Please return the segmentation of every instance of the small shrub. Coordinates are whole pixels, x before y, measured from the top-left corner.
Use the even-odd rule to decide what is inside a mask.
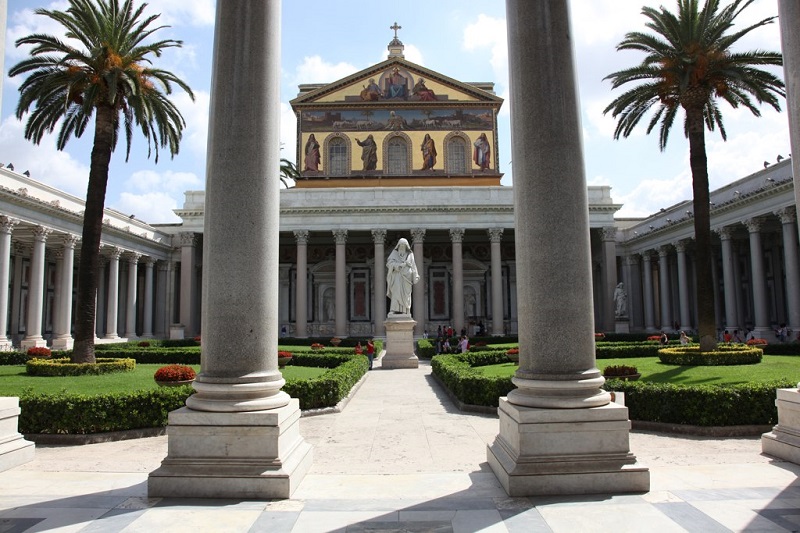
[[[146,341],[141,341],[137,343],[138,348],[139,347],[149,347],[151,346],[150,342]]]
[[[31,347],[26,352],[29,357],[51,357],[52,352],[49,348],[45,347]]]
[[[189,366],[173,364],[175,365],[169,365],[159,368],[155,373],[153,378],[157,381],[188,381],[196,378],[196,372]]]
[[[615,376],[629,376],[634,375],[638,373],[638,369],[634,366],[622,365],[611,365],[606,367],[603,371],[603,375],[606,377]]]

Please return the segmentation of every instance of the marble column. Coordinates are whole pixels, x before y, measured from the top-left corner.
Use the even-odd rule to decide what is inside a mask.
[[[20,331],[21,319],[24,325],[24,320],[21,316],[22,301],[23,261],[24,256],[29,255],[29,245],[18,241],[11,243],[15,253],[14,262],[14,272],[21,274],[14,276],[11,295],[11,306],[10,329],[12,337]]]
[[[55,321],[55,328],[51,348],[59,350],[71,350],[74,344],[74,340],[71,334],[73,293],[74,261],[74,250],[79,239],[77,235],[68,234],[63,237],[62,257],[58,287],[57,310]]]
[[[674,329],[673,325],[671,309],[671,289],[669,271],[669,246],[661,246],[658,248],[659,260],[659,290],[661,317],[661,325],[660,329],[663,331],[670,331]]]
[[[196,332],[193,316],[196,299],[195,290],[196,286],[195,273],[195,254],[197,243],[197,236],[192,232],[183,232],[178,235],[181,257],[180,284],[180,303],[179,314],[180,322],[184,327],[184,336],[190,338],[194,336]]]
[[[154,267],[156,260],[151,257],[147,257],[144,262],[145,268],[145,283],[144,292],[143,311],[142,338],[148,339],[154,337],[153,332],[153,319],[154,297]]]
[[[452,287],[453,291],[452,304],[452,314],[453,328],[458,336],[464,326],[464,300],[463,259],[462,243],[465,230],[462,228],[454,228],[449,230],[452,244]]]
[[[110,248],[108,256],[108,268],[109,276],[108,280],[107,299],[106,330],[105,339],[115,339],[119,338],[118,331],[119,282],[119,261],[122,251],[120,248]]]
[[[127,256],[128,264],[128,277],[127,290],[126,313],[126,330],[124,336],[129,339],[136,339],[136,323],[138,303],[137,280],[138,282],[138,261],[142,254],[132,253]]]
[[[615,331],[615,309],[614,292],[618,282],[616,258],[616,228],[612,226],[602,228],[603,272],[603,281],[602,322],[604,331]]]
[[[173,292],[172,273],[173,265],[170,260],[165,260],[157,263],[156,272],[156,294],[154,335],[159,336],[167,336],[172,319],[173,299],[174,294]]]
[[[373,316],[374,326],[374,334],[377,336],[385,336],[386,300],[386,295],[387,291],[386,282],[386,267],[385,240],[387,231],[384,229],[375,229],[371,231],[374,244],[375,267],[374,278],[374,312]]]
[[[644,285],[644,308],[645,328],[647,332],[653,332],[657,329],[655,324],[654,290],[652,271],[652,253],[648,250],[642,253]]]
[[[491,285],[492,327],[491,334],[494,336],[502,336],[504,333],[504,319],[501,250],[501,245],[504,228],[500,227],[487,229],[488,236],[489,235],[491,250]]]
[[[335,335],[341,339],[349,335],[347,319],[347,278],[346,255],[346,244],[348,231],[344,229],[333,230],[335,245]]]
[[[9,292],[8,292],[11,258],[11,235],[15,226],[19,223],[19,220],[5,216],[0,216],[0,351],[8,351],[12,349],[12,342],[7,333],[9,328],[8,317]]]
[[[800,269],[798,253],[798,242],[796,209],[792,207],[779,210],[775,214],[780,217],[782,228],[783,255],[785,275],[785,292],[787,299],[788,322],[790,329],[796,332],[800,332]]]
[[[755,322],[753,331],[756,336],[760,338],[767,338],[772,332],[769,321],[763,253],[760,230],[763,223],[762,219],[752,218],[743,221],[749,232],[751,269],[754,311],[754,315]]]
[[[800,3],[796,0],[778,0],[778,10],[782,44],[784,75],[786,87],[786,108],[788,117],[794,181],[795,209],[800,210],[800,34],[797,30],[800,25]]]
[[[687,241],[682,240],[675,243],[675,247],[677,255],[678,278],[680,323],[680,329],[685,331],[691,328],[691,321],[689,295],[689,283],[686,254],[687,246]]]
[[[641,299],[641,279],[640,256],[637,254],[631,254],[624,257],[623,275],[626,289],[628,293],[628,315],[631,326],[636,327],[644,326]]]
[[[715,230],[719,236],[721,241],[723,276],[723,292],[725,312],[725,329],[732,329],[736,328],[738,323],[736,297],[736,286],[734,268],[734,257],[732,239],[733,235],[733,231],[731,227],[723,227]]]
[[[309,234],[308,230],[295,230],[294,235],[296,242],[296,278],[295,301],[295,330],[294,337],[300,338],[304,338],[308,336],[307,331],[308,290],[307,283],[308,278],[307,263],[307,246]]]
[[[500,433],[488,449],[488,462],[509,496],[560,494],[641,492],[649,489],[649,474],[630,451],[628,409],[610,401],[610,395],[602,389],[604,378],[595,365],[594,323],[588,202],[584,168],[568,2],[564,0],[547,1],[506,0],[509,56],[512,154],[515,169],[514,204],[517,276],[525,282],[518,285],[520,363],[512,383],[517,387],[499,401]]]
[[[423,244],[426,230],[422,228],[415,228],[411,230],[413,252],[419,276],[419,280],[416,284],[412,286],[412,312],[413,318],[416,322],[414,329],[414,335],[421,337],[426,328],[426,317],[425,294],[427,284],[424,260]]]
[[[264,178],[275,174],[280,162],[280,2],[217,1],[210,106],[203,251],[202,370],[193,384],[196,393],[187,399],[187,407],[169,414],[167,457],[148,479],[148,496],[253,499],[289,499],[311,466],[311,447],[299,434],[300,403],[281,390],[285,382],[278,367],[279,180]]]
[[[95,344],[104,333],[101,326],[101,317],[107,308],[106,293],[106,271],[109,261],[107,257],[101,255],[98,259],[98,286],[95,298],[95,307],[96,311],[95,316]]]
[[[42,328],[43,312],[46,240],[52,229],[42,226],[34,226],[33,231],[34,240],[31,260],[27,315],[26,320],[26,337],[20,342],[23,352],[32,347],[46,347],[46,342],[42,336]]]

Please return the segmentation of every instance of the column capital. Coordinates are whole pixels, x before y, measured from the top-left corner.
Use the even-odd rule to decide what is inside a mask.
[[[615,226],[605,226],[601,228],[602,230],[602,241],[616,241],[617,229]]]
[[[796,221],[797,217],[797,212],[795,207],[787,207],[775,211],[774,214],[779,217],[782,224],[788,224]]]
[[[685,253],[691,240],[692,239],[682,239],[672,244],[675,248],[677,253]]]
[[[372,229],[371,232],[374,244],[380,244],[385,242],[387,231],[386,229]]]
[[[182,247],[193,247],[197,245],[197,238],[195,232],[182,232],[177,234],[179,246]]]
[[[425,228],[411,228],[412,241],[412,245],[417,243],[421,244],[423,243],[426,232]]]
[[[296,244],[301,245],[308,245],[309,231],[307,230],[294,230],[293,232],[296,242]]]
[[[151,256],[145,256],[144,262],[145,266],[151,268],[157,263],[157,259]]]
[[[645,250],[640,253],[643,261],[647,263],[650,263],[653,255],[653,251],[651,250]]]
[[[337,229],[332,231],[336,245],[345,245],[347,240],[348,230],[346,229]]]
[[[107,253],[106,257],[111,260],[118,260],[121,256],[123,251],[121,248],[115,247],[109,247],[105,249]]]
[[[759,218],[750,218],[742,221],[747,228],[750,233],[758,233],[763,225],[763,220]]]
[[[126,259],[129,263],[134,264],[138,264],[139,260],[142,256],[144,254],[142,254],[135,252],[128,252],[126,255]]]
[[[640,255],[638,254],[629,254],[624,256],[624,261],[626,265],[633,266],[638,264],[640,259]]]
[[[671,245],[662,245],[657,248],[658,252],[659,258],[663,258],[667,257],[670,252]]]
[[[74,249],[79,241],[80,241],[80,237],[78,235],[70,234],[69,233],[62,236],[62,242],[65,249],[69,248]]]
[[[64,249],[62,248],[60,249],[56,249],[52,251],[52,253],[56,260],[62,260],[64,257]]]
[[[503,231],[504,233],[504,228],[500,227],[496,227],[494,228],[488,228],[487,233],[489,237],[491,243],[500,243],[502,239]]]
[[[16,226],[20,221],[14,218],[5,216],[0,216],[0,233],[11,234],[13,230],[14,226]]]
[[[733,235],[733,228],[729,226],[725,226],[723,227],[713,229],[719,235],[720,239],[724,241],[732,239]]]
[[[451,228],[449,231],[452,243],[462,243],[464,234],[466,229],[460,228]]]
[[[52,233],[53,229],[45,226],[38,225],[33,227],[34,240],[36,241],[45,242],[48,236]]]

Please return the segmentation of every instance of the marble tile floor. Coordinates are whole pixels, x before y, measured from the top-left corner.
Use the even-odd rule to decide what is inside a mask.
[[[328,532],[541,532],[800,531],[800,466],[762,455],[759,437],[718,439],[632,431],[631,449],[651,471],[651,490],[644,494],[508,498],[486,463],[486,447],[498,432],[497,417],[459,412],[430,375],[430,366],[423,361],[418,369],[372,370],[342,412],[301,418],[301,433],[314,447],[314,465],[291,499],[267,501],[148,499],[147,476],[166,455],[166,436],[79,446],[37,446],[36,460],[0,474],[0,533],[48,531],[81,532]]]

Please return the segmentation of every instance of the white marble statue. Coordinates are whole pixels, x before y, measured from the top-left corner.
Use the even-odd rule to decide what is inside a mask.
[[[619,318],[627,316],[627,294],[624,288],[624,285],[621,281],[616,287],[614,291],[613,297],[615,305],[615,317]]]
[[[411,304],[412,286],[419,281],[419,276],[413,253],[408,242],[405,238],[401,238],[387,259],[387,297],[391,298],[390,314],[410,314]]]

